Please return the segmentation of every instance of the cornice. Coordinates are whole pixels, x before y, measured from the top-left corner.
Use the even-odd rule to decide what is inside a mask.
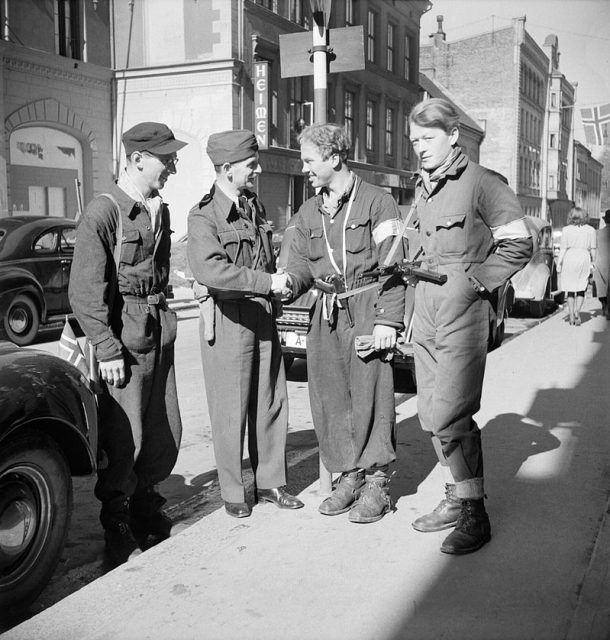
[[[48,79],[66,81],[83,85],[87,85],[92,87],[107,88],[111,76],[111,72],[106,79],[91,76],[85,73],[81,73],[58,67],[46,65],[16,57],[7,56],[5,55],[2,59],[4,69],[27,75],[36,75]],[[74,61],[74,65],[78,65],[78,61]]]

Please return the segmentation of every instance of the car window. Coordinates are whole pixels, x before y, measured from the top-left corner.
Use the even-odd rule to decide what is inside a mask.
[[[60,241],[60,250],[63,252],[73,252],[76,239],[76,230],[73,228],[65,228],[61,230]]]
[[[53,252],[55,248],[56,244],[56,231],[52,230],[45,233],[39,237],[36,241],[34,245],[34,251],[38,253],[46,253]]]

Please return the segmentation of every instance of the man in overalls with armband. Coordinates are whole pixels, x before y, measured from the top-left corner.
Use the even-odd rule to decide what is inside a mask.
[[[393,260],[401,262],[404,257],[403,241],[393,242],[401,228],[398,208],[391,194],[358,178],[347,166],[349,143],[345,130],[333,123],[306,127],[299,138],[303,168],[317,194],[303,204],[294,220],[294,235],[286,268],[292,285],[292,299],[314,286],[319,290],[307,339],[307,365],[311,409],[322,461],[328,471],[342,474],[333,492],[319,507],[320,513],[331,516],[349,512],[349,521],[357,523],[376,522],[390,510],[388,465],[395,460],[395,417],[393,371],[390,359],[397,332],[403,327],[404,304],[404,285],[400,278],[382,277],[377,284],[362,274],[378,268],[394,244]],[[372,334],[375,353],[363,360],[358,355],[355,348],[356,337]]]
[[[450,554],[466,554],[477,550],[491,539],[491,528],[484,504],[482,435],[472,416],[479,410],[491,321],[493,317],[492,293],[528,262],[532,252],[532,242],[517,198],[501,176],[470,161],[457,145],[459,117],[451,103],[442,99],[432,99],[415,105],[409,117],[410,139],[421,163],[417,207],[419,234],[424,256],[423,264],[447,276],[447,281],[441,286],[423,281],[416,286],[413,338],[418,394],[418,412],[422,428],[430,432],[435,450],[445,473],[446,496],[433,511],[416,519],[412,524],[417,531],[430,532],[456,527],[442,544],[441,551]]]

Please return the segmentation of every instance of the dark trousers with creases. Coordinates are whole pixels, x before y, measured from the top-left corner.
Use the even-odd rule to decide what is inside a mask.
[[[95,495],[102,503],[102,522],[124,512],[126,501],[138,491],[147,489],[169,477],[177,459],[182,431],[174,369],[174,346],[177,322],[175,311],[148,307],[145,303],[125,302],[121,316],[120,338],[125,348],[126,384],[119,388],[103,383],[104,388],[99,400],[99,446],[106,453],[107,463],[99,469]]]

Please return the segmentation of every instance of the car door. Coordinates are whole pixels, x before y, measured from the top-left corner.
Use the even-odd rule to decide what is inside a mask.
[[[68,290],[71,267],[73,259],[74,249],[76,238],[76,229],[72,226],[61,228],[59,235],[59,243],[58,247],[60,256],[60,260],[62,280],[62,286],[58,301],[60,305],[60,313],[70,313],[71,309],[68,294]]]
[[[59,239],[60,227],[55,227],[45,231],[37,237],[33,244],[32,270],[35,274],[42,288],[47,310],[47,316],[65,311],[65,301],[63,300],[64,278],[63,272],[64,268],[61,262],[61,256],[59,250]]]

